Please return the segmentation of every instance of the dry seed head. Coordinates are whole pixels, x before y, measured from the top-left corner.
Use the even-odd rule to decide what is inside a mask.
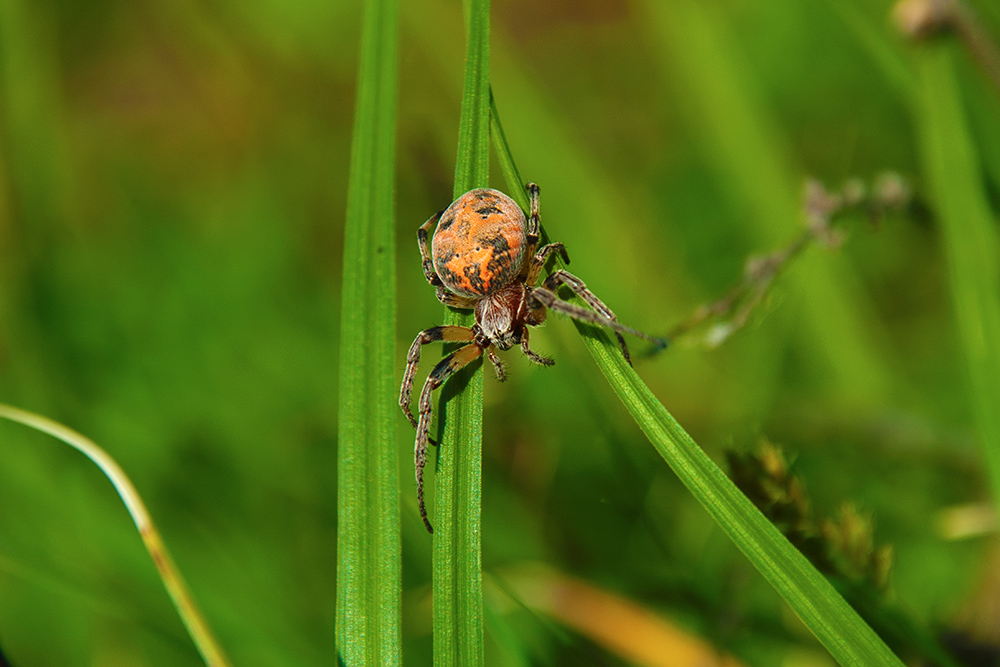
[[[941,31],[949,26],[954,17],[955,5],[954,0],[901,0],[893,7],[892,16],[897,27],[905,36],[916,39],[927,37]]]

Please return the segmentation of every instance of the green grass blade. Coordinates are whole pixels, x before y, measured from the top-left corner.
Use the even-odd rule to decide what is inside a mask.
[[[489,42],[489,0],[471,0],[468,21],[469,29],[462,103],[459,124],[459,134],[453,194],[456,198],[470,189],[488,186],[489,172]]]
[[[973,414],[988,464],[995,502],[1000,502],[1000,281],[1000,269],[997,257],[998,241],[974,144],[969,132],[956,77],[951,43],[928,43],[920,55],[922,110],[920,121],[922,133],[924,167],[933,192],[933,201],[941,222],[950,276],[950,285],[957,326],[964,352],[970,385]]]
[[[993,190],[1000,191],[1000,95],[979,76],[979,72],[971,72],[972,76],[966,76],[963,82],[967,85],[961,86],[971,132],[975,139],[978,154],[983,163],[984,172],[991,178]]]
[[[529,207],[529,200],[525,187],[526,182],[521,175],[513,159],[500,118],[494,95],[491,88],[489,97],[490,109],[490,136],[496,149],[497,158],[504,177],[510,191],[509,195],[526,211]]]
[[[399,416],[396,404],[395,311],[394,170],[398,0],[367,0],[365,10],[346,214],[341,330],[338,448],[337,642],[341,663],[349,666],[372,665],[397,665],[401,663],[400,637],[401,583],[399,487],[395,434]]]
[[[530,204],[528,194],[509,145],[504,131],[495,99],[490,91],[490,115],[491,137],[502,173],[507,186],[507,194],[516,201],[521,208],[527,210]],[[554,261],[561,262],[557,255]]]
[[[659,402],[604,334],[584,325],[577,325],[598,365],[629,412],[657,450],[700,503],[705,507],[723,530],[824,645],[841,665],[903,665],[877,635],[846,602],[828,581],[760,512],[691,438]]]
[[[442,428],[435,481],[433,555],[433,602],[434,664],[438,666],[472,666],[484,664],[484,643],[480,532],[483,368],[478,362],[454,375],[443,388],[437,415]],[[489,0],[472,0],[467,5],[468,40],[454,187],[455,197],[471,189],[488,186],[489,147]],[[472,312],[446,309],[445,324],[470,326],[475,322]]]
[[[875,633],[833,587],[751,502],[689,436],[625,361],[617,347],[603,331],[583,323],[574,322],[599,366],[614,390],[653,445],[699,502],[706,508],[719,525],[825,646],[841,665],[903,665]],[[527,206],[527,198],[494,104],[493,108],[493,140],[510,194],[522,207]]]

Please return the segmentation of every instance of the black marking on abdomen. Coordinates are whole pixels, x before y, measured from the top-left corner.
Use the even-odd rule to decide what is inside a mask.
[[[501,233],[493,237],[482,239],[481,244],[484,246],[492,248],[494,257],[495,256],[506,253],[511,249],[507,240]]]
[[[482,279],[480,265],[479,263],[471,265],[465,266],[463,270],[464,275],[469,281],[473,293],[482,295],[487,293],[488,282]]]
[[[459,276],[446,265],[439,266],[441,267],[436,266],[437,273],[445,284],[451,286],[458,286],[460,282]]]
[[[511,263],[515,260],[511,255],[510,250],[510,246],[506,238],[502,234],[497,236],[484,240],[483,244],[493,249],[492,255],[487,266],[487,273],[495,279],[504,281],[507,275],[511,273],[519,267],[513,267]]]

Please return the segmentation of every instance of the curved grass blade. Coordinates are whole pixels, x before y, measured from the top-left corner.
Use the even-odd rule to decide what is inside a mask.
[[[497,158],[509,189],[517,193],[511,195],[524,210],[528,210],[530,202],[525,188],[526,182],[522,177],[512,156],[500,118],[492,88],[490,88],[489,94],[490,116],[490,136],[496,152]]]
[[[599,367],[625,406],[653,445],[699,502],[704,506],[724,531],[824,645],[841,665],[868,667],[875,665],[903,665],[898,659],[834,588],[752,503],[686,433],[625,361],[615,343],[600,329],[574,321]],[[511,197],[524,208],[528,205],[527,196],[493,104],[493,140]]]
[[[1000,263],[997,258],[998,239],[973,141],[968,128],[951,52],[953,45],[943,41],[925,44],[920,55],[921,95],[920,118],[924,165],[941,225],[950,276],[950,285],[957,326],[965,356],[973,414],[990,473],[994,502],[1000,503]]]
[[[438,666],[476,666],[484,663],[483,605],[481,563],[481,475],[483,370],[478,362],[456,374],[442,389],[437,418],[442,426],[435,482],[433,556],[433,600],[434,664]],[[467,50],[454,185],[454,198],[473,188],[488,187],[489,146],[489,0],[471,0],[467,5]],[[446,309],[445,324],[471,327],[475,320],[471,312]]]
[[[395,278],[394,191],[398,0],[367,0],[365,7],[346,215],[341,326],[338,449],[337,643],[341,665],[400,665],[401,565],[399,487],[395,429],[399,416],[395,398]]]
[[[210,667],[227,667],[231,664],[210,629],[160,535],[145,505],[131,481],[115,460],[94,442],[81,434],[59,423],[37,414],[4,404],[0,404],[0,417],[16,422],[53,436],[82,453],[100,469],[112,484],[125,505],[154,563],[175,607],[204,661]]]

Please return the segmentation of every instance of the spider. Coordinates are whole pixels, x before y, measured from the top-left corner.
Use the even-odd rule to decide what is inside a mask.
[[[548,367],[555,362],[529,349],[529,329],[543,324],[548,308],[576,319],[613,329],[626,361],[632,363],[622,332],[648,340],[662,348],[666,342],[619,323],[614,313],[586,287],[580,279],[561,268],[551,273],[540,287],[536,284],[549,257],[557,252],[567,265],[570,261],[562,243],[549,243],[539,248],[539,187],[531,182],[525,186],[530,196],[529,218],[510,197],[494,189],[474,189],[460,196],[449,207],[432,216],[418,229],[417,238],[425,277],[442,303],[453,308],[475,310],[475,326],[434,326],[419,333],[409,350],[398,403],[416,431],[414,460],[419,511],[428,532],[433,533],[424,504],[423,479],[428,443],[438,444],[429,437],[432,392],[445,383],[451,375],[485,353],[494,367],[499,380],[505,380],[505,372],[495,349],[506,351],[518,344],[529,360]],[[437,341],[467,343],[441,360],[431,371],[420,393],[418,420],[411,411],[411,395],[422,346]],[[561,285],[569,286],[592,310],[561,300],[556,293]],[[436,222],[431,249],[428,244],[428,234]]]

